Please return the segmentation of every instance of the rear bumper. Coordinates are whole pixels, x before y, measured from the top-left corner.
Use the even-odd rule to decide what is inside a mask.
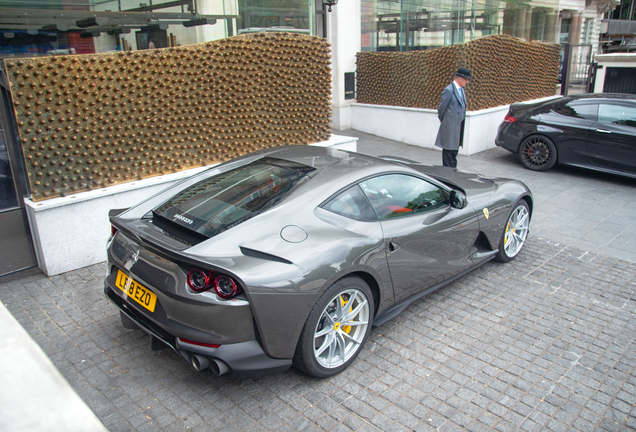
[[[227,374],[236,377],[251,377],[282,372],[288,369],[292,363],[291,359],[275,359],[266,355],[258,341],[254,340],[232,344],[222,345],[217,348],[192,344],[185,342],[169,332],[164,328],[129,306],[106,282],[104,292],[107,299],[117,306],[121,313],[136,326],[151,336],[151,348],[158,349],[164,345],[172,349],[198,370],[209,369],[216,375]],[[196,336],[192,336],[193,340],[197,340]]]

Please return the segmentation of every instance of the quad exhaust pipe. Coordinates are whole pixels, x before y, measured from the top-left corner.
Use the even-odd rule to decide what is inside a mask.
[[[209,367],[215,376],[220,376],[226,373],[230,370],[229,366],[224,362],[220,360],[214,359],[210,359],[204,356],[193,354],[190,359],[192,365],[197,371],[201,371]]]
[[[192,355],[191,358],[191,363],[195,370],[200,371],[205,369],[209,367],[210,366],[210,362],[208,358],[203,356],[197,355]]]

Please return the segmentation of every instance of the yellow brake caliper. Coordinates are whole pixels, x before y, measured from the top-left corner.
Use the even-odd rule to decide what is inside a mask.
[[[506,245],[508,240],[508,234],[510,227],[510,223],[508,223],[506,227],[504,239],[504,245]]]
[[[352,326],[349,325],[341,327],[343,328],[341,329],[348,334],[350,333]],[[341,304],[343,307],[345,304],[345,302],[342,296],[340,296]],[[350,312],[352,311],[352,307],[351,306],[348,312]]]

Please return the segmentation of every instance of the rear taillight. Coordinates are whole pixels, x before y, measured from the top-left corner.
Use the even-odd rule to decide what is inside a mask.
[[[197,269],[191,269],[187,275],[187,283],[188,287],[197,293],[213,289],[218,296],[224,299],[229,299],[240,293],[240,287],[230,276],[215,274],[209,271]]]
[[[113,236],[118,232],[117,228],[115,228],[112,224],[111,227],[111,236]]]
[[[238,289],[236,283],[229,277],[224,275],[220,275],[215,278],[214,283],[214,287],[217,294],[218,295],[223,298],[226,299],[230,298],[237,294]]]
[[[504,119],[503,121],[506,123],[513,123],[517,121],[518,121],[518,119],[508,114],[507,114]]]
[[[196,292],[201,292],[206,290],[210,288],[211,276],[209,272],[197,269],[193,269],[188,272],[187,279],[187,283],[190,288]]]

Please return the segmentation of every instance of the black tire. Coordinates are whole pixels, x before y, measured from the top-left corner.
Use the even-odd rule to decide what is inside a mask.
[[[525,243],[529,230],[530,214],[528,205],[525,200],[520,199],[513,207],[503,231],[499,245],[499,249],[495,257],[498,262],[508,262],[512,260],[519,254]]]
[[[557,149],[553,142],[547,137],[538,135],[534,135],[524,139],[519,148],[519,156],[523,165],[527,168],[536,171],[546,171],[552,168],[557,163]]]
[[[294,366],[311,376],[319,378],[326,378],[337,374],[348,367],[355,359],[368,339],[371,330],[374,311],[374,299],[368,284],[358,277],[351,276],[342,279],[333,284],[320,298],[310,313],[303,328],[295,353],[293,361]],[[352,325],[340,324],[348,322],[367,323],[363,325]]]

